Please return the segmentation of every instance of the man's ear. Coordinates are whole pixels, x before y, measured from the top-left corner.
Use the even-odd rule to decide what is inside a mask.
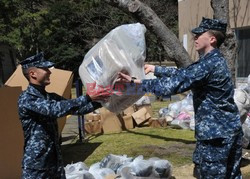
[[[211,36],[210,38],[210,42],[211,46],[216,47],[217,45],[217,40],[215,36]]]
[[[32,78],[35,79],[36,77],[36,71],[34,69],[30,69],[29,71],[29,75],[31,79]]]

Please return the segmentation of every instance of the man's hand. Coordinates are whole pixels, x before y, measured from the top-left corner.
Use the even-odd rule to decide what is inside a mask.
[[[141,82],[141,80],[135,79],[134,79],[130,76],[121,72],[120,73],[119,71],[118,76],[117,82],[126,83],[131,83],[133,79],[133,83],[140,84]]]
[[[118,76],[117,82],[126,83],[130,83],[132,79],[132,77],[124,73],[120,72],[119,71]]]
[[[155,70],[155,66],[153,65],[145,64],[144,67],[145,74],[147,74],[151,72],[153,72],[153,74]]]
[[[96,88],[94,87],[96,87],[96,83],[94,83],[91,87],[91,89],[87,89],[87,93],[93,102],[94,101],[107,101],[112,95],[113,94],[110,88],[106,88],[99,86]]]

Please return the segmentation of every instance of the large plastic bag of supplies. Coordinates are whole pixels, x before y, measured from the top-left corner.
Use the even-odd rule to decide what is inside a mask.
[[[124,86],[115,83],[118,76],[118,72],[126,73],[130,75],[139,79],[145,79],[144,68],[144,61],[146,57],[145,34],[146,30],[145,26],[139,23],[131,24],[122,25],[114,29],[110,32],[93,47],[90,50],[85,56],[83,61],[79,68],[79,74],[82,81],[86,89],[92,91],[98,90],[98,87],[104,87],[109,89],[112,94],[111,98],[106,102],[101,102],[103,106],[112,112],[117,113],[125,109],[131,105],[139,99],[144,95],[141,91],[136,91],[135,85],[128,84]],[[94,82],[96,85],[94,86]]]

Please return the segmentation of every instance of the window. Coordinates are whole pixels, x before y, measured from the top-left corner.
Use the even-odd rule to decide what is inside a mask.
[[[235,30],[236,34],[236,36],[238,44],[238,51],[237,68],[237,78],[247,78],[250,73],[250,28],[246,29],[239,29]]]

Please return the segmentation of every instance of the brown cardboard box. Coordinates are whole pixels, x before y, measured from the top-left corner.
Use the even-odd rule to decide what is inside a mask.
[[[95,134],[102,133],[102,127],[101,116],[100,114],[96,114],[92,112],[90,113],[89,113],[85,115],[84,116],[85,124],[84,122],[84,127],[87,134]]]
[[[151,117],[151,116],[146,107],[144,107],[140,109],[139,110],[132,114],[132,116],[138,126],[142,125],[148,121]]]
[[[101,119],[103,124],[102,125],[104,134],[105,133],[121,132],[122,130],[122,124],[120,120],[115,113],[113,113],[108,110],[104,108],[100,108]]]
[[[85,115],[84,116],[85,121],[87,122],[96,121],[100,121],[101,119],[101,115],[100,114],[96,114],[92,112],[90,113],[89,113]]]
[[[156,128],[165,127],[167,126],[167,123],[165,119],[152,118],[150,119],[149,120],[149,126],[152,127]]]
[[[134,105],[131,106],[127,108],[123,111],[124,115],[134,114],[133,113],[135,112]]]
[[[153,116],[153,113],[151,104],[143,104],[145,105],[141,105],[139,106],[135,105],[135,107],[136,111],[140,110],[142,108],[146,108],[148,113],[151,115],[149,116]]]
[[[92,112],[90,113],[89,113],[85,115],[84,116],[84,120],[87,122],[93,121],[94,119],[94,115],[93,114],[95,113]]]
[[[51,74],[50,78],[51,84],[46,87],[46,90],[49,92],[54,92],[68,99],[71,98],[71,90],[73,79],[73,75],[71,71],[69,71],[57,69],[53,68],[55,69],[51,69],[52,74]],[[27,88],[28,84],[28,83],[27,79],[23,76],[21,66],[19,65],[16,70],[12,75],[7,81],[4,85],[12,87],[17,86],[21,86],[22,90],[24,90]],[[66,122],[66,117],[63,117],[58,119],[58,125],[59,133],[61,133]]]
[[[21,178],[21,163],[23,152],[23,147],[24,143],[23,134],[21,123],[18,116],[17,101],[19,96],[22,91],[21,87],[1,87],[0,90],[0,139],[1,143],[0,162],[1,160],[0,169],[0,178],[4,179],[7,178]]]
[[[85,122],[84,126],[85,128],[86,133],[89,134],[95,134],[102,133],[102,125],[100,120],[98,121]]]
[[[133,119],[131,114],[127,115],[126,115],[122,117],[124,122],[124,125],[125,129],[130,129],[134,128]]]

